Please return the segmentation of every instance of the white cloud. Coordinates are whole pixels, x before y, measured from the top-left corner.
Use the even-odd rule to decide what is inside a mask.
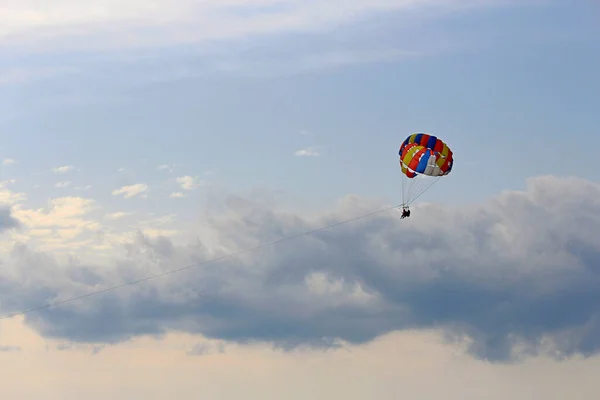
[[[87,232],[93,232],[99,230],[102,226],[96,221],[85,216],[98,208],[94,200],[78,197],[62,197],[51,200],[47,208],[27,209],[20,205],[14,206],[14,215],[30,232],[31,236],[40,236],[41,249],[52,250],[69,247],[78,248],[83,242],[72,241]]]
[[[27,194],[23,192],[15,192],[7,188],[8,184],[14,183],[15,181],[14,179],[6,181],[0,182],[0,204],[4,204],[13,205],[23,201],[27,200]]]
[[[298,150],[294,153],[295,156],[300,157],[317,157],[321,155],[316,149],[316,147],[309,147],[304,149]]]
[[[148,191],[148,185],[140,183],[137,184],[124,186],[120,188],[113,191],[112,194],[116,196],[119,195],[123,195],[125,199],[136,197],[134,196],[139,196],[143,197],[144,193]]]
[[[162,171],[166,171],[173,172],[174,168],[174,165],[172,164],[161,164],[156,167],[157,170]]]
[[[374,13],[398,12],[398,27],[406,20],[423,20],[428,23],[423,29],[430,29],[432,15],[444,16],[448,10],[504,4],[502,0],[388,0],[332,0],[325,2],[318,0],[202,0],[153,1],[151,6],[140,0],[134,0],[125,7],[115,0],[91,0],[89,8],[68,0],[61,0],[39,6],[40,0],[24,0],[5,8],[0,15],[0,49],[4,43],[2,36],[11,38],[9,46],[20,45],[24,52],[43,47],[44,51],[72,49],[98,50],[148,47],[153,48],[190,43],[196,44],[197,55],[206,57],[206,63],[198,63],[187,57],[170,57],[170,62],[134,75],[136,79],[158,81],[195,77],[208,73],[241,75],[249,77],[297,74],[358,63],[386,61],[446,51],[449,45],[444,41],[432,40],[430,45],[422,45],[419,34],[400,35],[404,39],[390,46],[380,43],[363,44],[349,40],[342,47],[337,41],[315,48],[300,50],[289,45],[290,54],[269,51],[249,57],[246,50],[252,51],[240,39],[301,32],[312,34],[330,31],[330,27],[370,20]],[[26,65],[6,75],[11,83],[77,71],[81,74],[91,73],[86,65],[76,65],[72,68]],[[113,62],[130,62],[138,59],[140,53],[129,52],[112,58]],[[218,40],[232,40],[232,46],[241,45],[241,52],[232,47],[218,45]],[[407,50],[418,48],[417,52]]]
[[[84,3],[68,0],[59,0],[49,3],[44,0],[22,0],[5,5],[0,16],[0,38],[6,38],[0,42],[13,43],[33,43],[48,45],[48,41],[73,46],[120,47],[182,43],[208,40],[246,37],[252,35],[273,33],[314,31],[345,23],[376,12],[388,12],[398,10],[413,11],[421,7],[436,10],[431,6],[459,7],[480,6],[485,4],[477,0],[332,0],[325,2],[321,0],[205,0],[200,2],[192,0],[156,0],[150,3],[142,0],[131,0],[126,3],[115,0],[90,0]],[[65,39],[83,38],[68,43]]]
[[[5,158],[2,163],[4,164],[2,165],[9,165],[17,163],[15,162],[17,161],[11,158]]]
[[[113,212],[115,213],[110,213],[105,215],[105,218],[111,220],[116,220],[120,219],[133,215],[133,212]]]
[[[58,167],[53,168],[53,172],[63,174],[61,173],[66,173],[75,169],[74,168],[73,166],[66,165],[68,166],[64,166]]]
[[[174,192],[169,195],[170,198],[182,198],[186,197],[186,194],[181,192]]]
[[[202,182],[198,179],[200,178],[189,176],[180,176],[182,177],[177,177],[176,180],[184,190],[192,190],[196,188],[202,184]]]
[[[55,184],[55,187],[60,188],[64,188],[68,187],[72,185],[72,182],[70,181],[62,181]]]
[[[92,185],[87,185],[85,186],[79,186],[75,187],[75,190],[82,191],[87,191],[91,189],[92,187]]]
[[[17,214],[26,224],[33,226],[64,226],[66,221],[70,218],[74,217],[78,217],[88,213],[97,207],[94,200],[80,197],[73,197],[69,196],[52,199],[49,203],[48,210],[43,209],[31,210],[27,210],[20,206],[16,206]]]

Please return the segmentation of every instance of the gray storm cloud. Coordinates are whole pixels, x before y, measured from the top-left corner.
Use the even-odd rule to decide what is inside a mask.
[[[4,207],[0,206],[0,233],[11,229],[20,227],[20,223],[17,219],[13,217],[11,209],[8,207]]]
[[[448,340],[465,342],[474,357],[503,362],[542,352],[561,357],[577,354],[590,355],[598,353],[600,341],[600,186],[586,180],[545,176],[529,180],[527,192],[505,192],[481,204],[461,207],[426,204],[416,206],[410,219],[400,220],[396,213],[389,212],[172,275],[26,315],[28,324],[46,336],[81,342],[116,343],[137,335],[159,335],[173,330],[204,334],[208,338],[243,343],[264,341],[288,350],[301,346],[330,346],[338,340],[361,344],[398,329],[440,329]],[[209,210],[199,225],[205,234],[187,246],[176,246],[164,237],[154,240],[141,236],[128,247],[128,255],[111,266],[76,266],[59,275],[51,257],[19,245],[4,263],[10,271],[0,283],[3,314],[70,297],[197,262],[369,212],[378,206],[356,197],[347,198],[338,208],[313,218],[281,211],[257,200],[231,196],[220,203],[219,210]]]

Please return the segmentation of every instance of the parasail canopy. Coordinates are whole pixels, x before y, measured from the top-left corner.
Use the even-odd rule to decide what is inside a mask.
[[[414,133],[406,138],[399,149],[400,165],[402,173],[402,186],[403,206],[408,206],[418,198],[436,182],[437,178],[448,175],[451,171],[453,166],[453,153],[447,144],[437,137],[433,135],[425,133]]]

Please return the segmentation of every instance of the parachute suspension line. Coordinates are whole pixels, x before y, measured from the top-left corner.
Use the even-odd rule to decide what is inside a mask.
[[[407,204],[407,198],[406,194],[407,188],[406,190],[407,183],[407,179],[405,175],[401,173],[402,175],[402,180],[401,178],[402,186],[402,206],[406,206]]]
[[[34,312],[79,300],[96,295],[116,290],[128,286],[130,286],[157,278],[169,275],[189,269],[209,264],[239,255],[278,244],[282,242],[291,240],[306,236],[352,222],[374,216],[375,215],[401,207],[401,205],[394,205],[352,218],[334,223],[314,229],[287,236],[249,248],[247,248],[218,257],[201,262],[174,269],[169,270],[160,274],[152,275],[133,281],[129,281],[119,285],[109,287],[77,296],[54,302],[47,303],[43,305],[28,309],[0,316],[0,320],[7,319],[15,316],[22,315]]]
[[[412,199],[408,202],[407,206],[411,204],[415,201],[420,197],[429,189],[436,183],[440,180],[441,177],[434,177],[426,180],[430,181],[431,182],[424,185],[419,185],[420,189],[418,190],[411,191],[411,196],[408,198]],[[416,195],[413,195],[413,192],[416,192]],[[426,179],[422,179],[421,181],[425,180]]]
[[[402,182],[402,206],[408,206],[414,202],[418,198],[423,194],[442,177],[438,176],[435,177],[431,176],[418,175],[413,178],[408,178],[403,173]]]

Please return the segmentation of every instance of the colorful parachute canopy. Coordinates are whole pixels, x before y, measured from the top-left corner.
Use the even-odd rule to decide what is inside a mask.
[[[432,186],[439,178],[447,175],[451,172],[453,165],[453,154],[449,147],[440,139],[435,136],[425,133],[415,133],[406,138],[399,149],[400,165],[402,172],[402,189],[403,205],[408,206]]]
[[[411,135],[404,141],[399,150],[400,160],[400,165],[403,173],[409,178],[413,178],[419,174],[430,176],[443,176],[451,173],[453,162],[453,154],[449,147],[441,140],[435,136],[424,133],[416,133]]]

